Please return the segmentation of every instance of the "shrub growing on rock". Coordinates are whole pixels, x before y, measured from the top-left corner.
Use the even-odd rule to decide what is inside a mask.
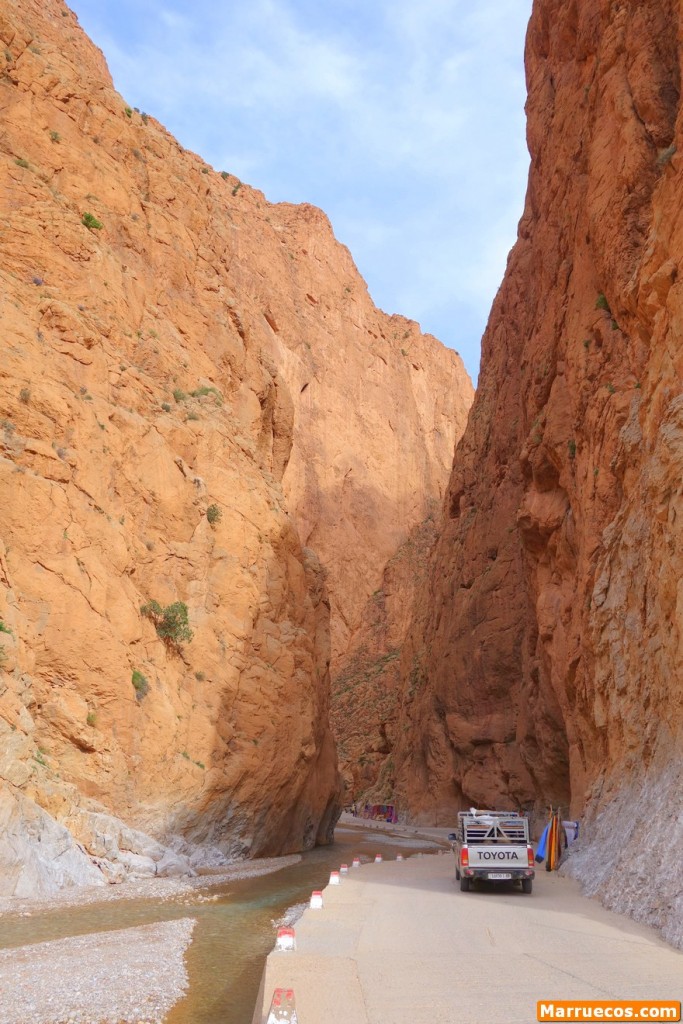
[[[149,684],[147,679],[139,670],[134,670],[132,673],[132,684],[136,692],[136,698],[138,701],[142,700],[149,691]],[[88,724],[95,724],[90,722],[90,716],[88,716]]]
[[[222,511],[217,504],[213,503],[207,509],[206,516],[208,521],[212,526],[219,522],[222,518]]]
[[[179,600],[163,608],[156,600],[152,600],[140,608],[142,615],[151,619],[154,623],[158,636],[167,644],[173,646],[179,646],[184,643],[189,643],[193,638],[193,631],[189,628],[188,610],[187,605]]]
[[[94,215],[88,212],[84,212],[82,216],[82,223],[88,228],[98,230],[103,227],[103,223],[97,219]]]

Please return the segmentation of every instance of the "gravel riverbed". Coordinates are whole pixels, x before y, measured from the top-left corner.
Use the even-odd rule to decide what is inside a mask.
[[[68,938],[0,951],[0,1024],[150,1024],[161,1024],[168,1011],[184,993],[188,981],[183,955],[190,942],[195,921],[189,917],[178,920]]]
[[[218,899],[215,888],[232,881],[271,873],[301,862],[299,854],[286,857],[242,862],[193,877],[143,879],[104,887],[70,889],[50,898],[28,899],[0,898],[0,947],[2,925],[16,919],[63,911],[92,905],[98,914],[102,904],[102,925],[111,929],[107,907],[114,901],[145,900],[181,905],[187,918],[86,934],[0,949],[0,1024],[160,1024],[188,988],[185,954],[192,940],[195,906]],[[344,816],[341,825],[364,836],[373,831],[379,840],[391,842],[400,839],[404,845],[424,845],[424,839],[443,841],[443,830],[427,830],[394,826]],[[4,943],[11,941],[9,928]]]
[[[174,1004],[184,995],[188,982],[184,954],[191,942],[195,920],[189,916],[176,920],[86,934],[0,950],[0,1024],[161,1024]],[[217,899],[211,889],[231,881],[272,873],[301,861],[300,855],[238,863],[215,872],[189,877],[138,880],[105,887],[73,888],[50,898],[28,899],[0,898],[0,924],[13,918],[37,916],[44,912],[129,900],[172,901],[189,906]],[[105,924],[106,907],[101,910]]]

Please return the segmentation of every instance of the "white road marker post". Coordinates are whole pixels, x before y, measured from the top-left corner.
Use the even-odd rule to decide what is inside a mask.
[[[275,948],[279,951],[292,951],[296,950],[296,943],[295,930],[290,927],[282,927],[278,929]]]
[[[278,988],[274,990],[269,1013],[266,1024],[298,1024],[298,1019],[296,1011],[294,992],[292,989]]]

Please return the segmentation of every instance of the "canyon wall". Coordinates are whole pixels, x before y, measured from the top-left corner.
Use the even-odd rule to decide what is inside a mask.
[[[0,386],[2,396],[0,522],[2,680],[0,702],[4,891],[26,892],[93,877],[92,865],[110,881],[132,873],[158,873],[238,856],[289,852],[329,839],[340,794],[334,746],[329,729],[329,610],[322,569],[314,553],[302,549],[280,485],[291,449],[295,411],[288,387],[268,351],[262,277],[269,259],[290,263],[260,195],[212,171],[147,116],[131,110],[113,88],[102,58],[60,2],[5,5],[0,28],[7,58],[0,86],[2,110],[2,310],[5,340]],[[31,865],[32,854],[49,848],[67,852],[74,864],[52,871],[57,853]],[[182,616],[167,636],[163,609],[175,608]],[[258,240],[261,228],[271,231],[270,250]],[[194,636],[183,635],[183,608]]]
[[[460,806],[493,804],[539,810],[559,804],[582,819],[583,841],[567,866],[610,905],[660,927],[671,942],[683,944],[683,902],[674,851],[683,844],[683,501],[683,285],[679,271],[683,253],[683,147],[680,91],[683,24],[676,0],[536,0],[527,36],[528,132],[531,166],[525,209],[483,342],[482,371],[469,425],[457,451],[446,502],[445,520],[402,661],[403,690],[395,775],[398,792],[415,817],[446,822]]]
[[[0,3],[4,66],[0,78],[1,296],[5,343],[0,379],[0,892],[27,895],[68,885],[184,871],[230,858],[288,852],[329,840],[342,793],[329,717],[329,660],[340,665],[385,567],[445,490],[455,437],[462,431],[473,391],[459,358],[404,319],[376,310],[347,250],[336,242],[326,216],[310,206],[274,205],[226,171],[216,171],[180,145],[152,116],[134,109],[115,91],[103,58],[61,0]]]
[[[454,446],[464,431],[474,391],[459,355],[400,315],[389,316],[375,307],[347,249],[336,242],[324,213],[312,207],[278,204],[267,217],[291,255],[284,262],[277,251],[268,254],[264,342],[293,397],[295,411],[292,450],[283,481],[284,492],[302,544],[316,551],[324,568],[330,602],[332,721],[348,798],[374,786],[393,747],[398,696],[397,659],[410,618],[409,612],[422,558],[411,558],[417,537],[422,547],[436,506],[442,503],[452,463]],[[377,602],[383,603],[382,628],[376,624]],[[398,563],[405,568],[398,579],[394,570]],[[393,582],[385,586],[387,571]]]

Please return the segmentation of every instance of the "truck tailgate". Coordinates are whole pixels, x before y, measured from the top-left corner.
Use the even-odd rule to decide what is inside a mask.
[[[468,845],[469,867],[476,870],[484,868],[495,872],[508,870],[516,868],[528,868],[527,845],[494,845],[486,846]]]

